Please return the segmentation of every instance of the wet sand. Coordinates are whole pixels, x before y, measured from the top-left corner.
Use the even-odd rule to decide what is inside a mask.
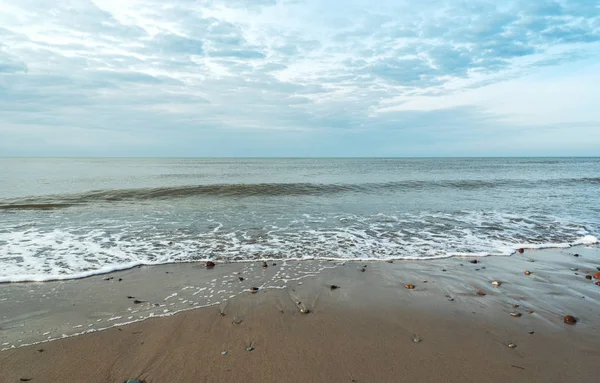
[[[597,375],[600,352],[600,287],[584,277],[595,273],[600,265],[600,250],[596,247],[581,247],[564,250],[531,250],[509,257],[478,258],[474,265],[468,257],[434,261],[369,262],[361,273],[362,263],[306,262],[285,263],[263,269],[260,264],[219,264],[211,271],[191,265],[174,265],[137,269],[101,277],[51,284],[0,285],[0,295],[11,299],[0,301],[0,334],[13,345],[15,337],[38,337],[44,329],[44,317],[48,325],[59,326],[68,305],[72,314],[85,324],[97,305],[108,315],[142,305],[123,304],[132,290],[158,313],[187,291],[199,291],[205,283],[213,283],[216,296],[221,284],[232,286],[233,296],[215,305],[78,336],[0,352],[0,383],[29,379],[33,382],[122,382],[136,377],[151,382],[319,382],[542,381],[546,382],[593,381]],[[53,289],[62,291],[62,300],[51,299],[47,305],[35,297],[49,294]],[[573,315],[579,322],[573,326],[563,323],[564,315]],[[258,293],[240,292],[254,284],[263,288]],[[7,302],[21,299],[18,311]],[[184,308],[183,299],[172,310]],[[497,288],[490,283],[495,280],[502,282]],[[406,289],[405,284],[415,284],[415,289]],[[35,311],[26,307],[36,301]],[[521,317],[511,317],[510,312],[521,313]],[[28,291],[28,299],[17,297]]]

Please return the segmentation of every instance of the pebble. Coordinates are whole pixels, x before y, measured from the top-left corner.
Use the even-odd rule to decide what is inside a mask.
[[[578,268],[570,268],[570,270],[574,271],[578,271]]]
[[[251,293],[255,293],[259,291],[259,288],[255,287],[252,287],[249,289]]]
[[[470,263],[475,264],[479,263],[478,262],[478,260],[471,260]]]
[[[264,262],[262,262],[262,267],[265,268],[269,267],[268,266],[267,262],[262,261]]]
[[[303,314],[307,314],[310,313],[310,310],[306,308],[302,308],[301,310],[300,308],[300,312]]]
[[[510,348],[515,348],[517,347],[516,344],[512,343],[509,343],[507,346]]]
[[[600,279],[600,272],[596,273],[593,275],[594,280],[595,279]]]
[[[414,336],[413,338],[413,342],[415,343],[419,343],[423,340],[417,336]]]
[[[491,283],[492,285],[497,287],[501,285],[502,284],[498,281],[494,281]]]
[[[240,276],[238,276],[238,280],[240,281],[244,281],[244,278]]]
[[[592,276],[590,275],[586,275],[585,278],[589,280],[592,280]]]
[[[221,355],[227,355],[228,353],[228,351],[223,351],[222,350]]]
[[[135,304],[140,304],[145,302],[146,301],[137,300],[137,299],[132,302]]]
[[[363,267],[364,268],[360,268],[361,273],[362,272],[365,272],[365,268]]]
[[[205,265],[207,269],[211,269],[215,267],[215,263],[211,261],[207,261]]]
[[[519,248],[517,251],[521,254],[524,253],[524,249],[523,248]]]
[[[340,287],[336,285],[330,285],[330,289],[333,290],[337,289]]]
[[[599,286],[600,286],[600,281],[595,282],[596,285]]]
[[[580,255],[576,253],[572,255],[575,257],[579,257]]]
[[[513,309],[514,308],[517,308],[521,306],[518,304],[512,304]]]
[[[415,287],[415,285],[411,284],[405,284],[405,288],[408,289],[414,289]]]
[[[527,270],[526,271],[525,269],[524,274],[528,276],[529,274],[530,276],[531,272]]]
[[[477,295],[481,296],[485,296],[487,294],[481,290],[477,290]]]
[[[253,351],[254,349],[254,347],[250,346],[248,347],[247,347],[246,351]]]
[[[522,314],[517,312],[512,312],[509,314],[513,317],[521,317]]]
[[[564,323],[573,325],[577,323],[577,321],[573,316],[569,315],[568,315],[564,317]]]

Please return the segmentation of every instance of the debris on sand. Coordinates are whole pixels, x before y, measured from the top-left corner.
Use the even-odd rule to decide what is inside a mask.
[[[518,251],[518,253],[523,254],[524,252],[524,248],[520,248],[516,251]]]
[[[521,317],[522,315],[521,313],[517,312],[510,312],[510,315],[513,317]]]
[[[478,262],[478,260],[471,260],[470,263],[475,264],[479,263]]]
[[[251,293],[257,293],[259,290],[259,288],[257,287],[252,287],[249,289]]]
[[[268,265],[266,261],[263,261],[262,264],[262,268],[264,268],[264,269],[268,268]]]
[[[568,315],[564,317],[564,323],[572,325],[577,323],[577,322],[576,318],[570,315]]]
[[[415,285],[413,284],[405,284],[405,288],[408,289],[414,289],[415,287]]]
[[[585,278],[589,280],[592,280],[592,276],[590,275],[586,275]]]
[[[365,272],[366,269],[364,267],[359,269],[361,272]]]
[[[514,308],[517,308],[521,306],[518,304],[512,304],[513,309]]]
[[[301,308],[300,311],[302,314],[306,314],[310,313],[310,310],[306,308]]]
[[[215,267],[215,263],[211,261],[207,261],[205,265],[207,269],[211,269]]]
[[[413,338],[413,343],[419,343],[423,340],[421,338],[416,335],[414,335]]]
[[[330,290],[335,290],[341,287],[337,286],[338,285],[330,285],[329,288],[330,286]]]
[[[532,274],[530,271],[526,270],[525,269],[524,274],[528,276]]]
[[[478,296],[485,296],[487,295],[484,291],[480,290],[477,290],[476,292]]]
[[[595,279],[600,279],[600,272],[598,272],[594,274],[593,277]]]
[[[510,348],[516,348],[517,346],[517,345],[513,343],[509,343],[506,345]]]
[[[501,282],[497,281],[494,281],[490,283],[493,284],[491,285],[498,287],[501,285]]]
[[[138,304],[145,303],[145,301],[139,300],[138,301],[137,299],[133,301],[134,304]]]
[[[244,278],[240,276],[238,276],[238,280],[240,281],[244,281]]]

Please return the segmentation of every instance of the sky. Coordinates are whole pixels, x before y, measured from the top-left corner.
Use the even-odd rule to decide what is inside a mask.
[[[447,0],[349,0],[339,1],[317,0],[0,0],[0,156],[215,157],[275,157],[553,156],[600,156],[600,0]]]

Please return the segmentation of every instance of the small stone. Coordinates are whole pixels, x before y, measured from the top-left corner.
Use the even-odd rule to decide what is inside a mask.
[[[335,290],[339,288],[339,286],[335,285],[330,285],[330,289],[333,290]]]
[[[359,269],[361,273],[362,272],[365,272],[365,268],[364,267]]]
[[[512,343],[509,343],[507,346],[510,348],[515,348],[517,347],[516,344]]]
[[[244,281],[244,278],[240,276],[238,278],[239,281]]]
[[[221,355],[227,355],[228,353],[228,351],[223,351],[222,350]]]
[[[442,269],[443,273],[444,272],[448,271],[446,269]]]
[[[207,261],[205,265],[207,269],[211,269],[215,267],[215,263],[211,261]]]
[[[524,274],[528,276],[531,275],[531,272],[527,270],[526,271],[525,269]]]
[[[449,301],[454,301],[454,298],[449,297],[448,300]]]
[[[269,267],[268,266],[267,262],[263,261],[262,263],[262,267],[265,268]]]
[[[580,255],[576,253],[572,255],[575,257],[579,257]]]
[[[532,335],[536,332],[533,331],[528,332],[529,335]]]
[[[138,300],[137,299],[132,302],[135,304],[140,304],[145,302],[146,301]]]
[[[573,325],[574,324],[578,323],[577,322],[576,318],[570,315],[568,315],[564,317],[564,323]]]
[[[391,260],[387,260],[386,262],[388,263],[392,263],[395,261]]]
[[[307,314],[310,313],[310,310],[306,308],[302,308],[301,310],[300,308],[300,312],[303,314]]]
[[[411,284],[405,284],[405,288],[408,289],[414,289],[415,287],[415,285]]]
[[[136,297],[132,296],[127,296],[127,299],[133,299]]]
[[[252,287],[249,289],[251,293],[257,293],[259,290],[259,288],[257,287]]]
[[[517,308],[521,306],[518,304],[512,304],[513,309],[514,308]]]
[[[471,260],[470,263],[475,264],[479,263],[478,262],[478,260]]]
[[[477,290],[477,292],[476,292],[478,296],[486,296],[486,293],[485,292],[481,290]]]
[[[592,280],[592,276],[590,275],[586,275],[585,278],[589,280]]]
[[[103,280],[108,281],[112,280],[114,278],[112,277],[106,277],[104,278],[103,279]]]
[[[119,282],[122,281],[122,278],[119,278],[118,280]]]
[[[594,280],[595,279],[600,279],[600,272],[596,273],[593,275]]]
[[[595,285],[600,286],[600,281],[596,281],[595,284]]]
[[[517,251],[519,252],[517,253],[523,254],[524,253],[524,249],[523,248],[519,248]]]
[[[415,335],[414,337],[413,335],[413,342],[415,343],[419,343],[423,340],[422,339]]]
[[[43,348],[41,349],[36,350],[41,353],[45,351]]]
[[[497,281],[493,281],[492,284],[492,285],[497,287],[501,285],[501,282]]]
[[[254,349],[254,347],[250,346],[248,347],[247,347],[246,351],[253,351]]]
[[[513,317],[521,317],[522,314],[518,312],[512,312],[509,314]]]
[[[298,282],[298,285],[303,285],[303,282]]]

